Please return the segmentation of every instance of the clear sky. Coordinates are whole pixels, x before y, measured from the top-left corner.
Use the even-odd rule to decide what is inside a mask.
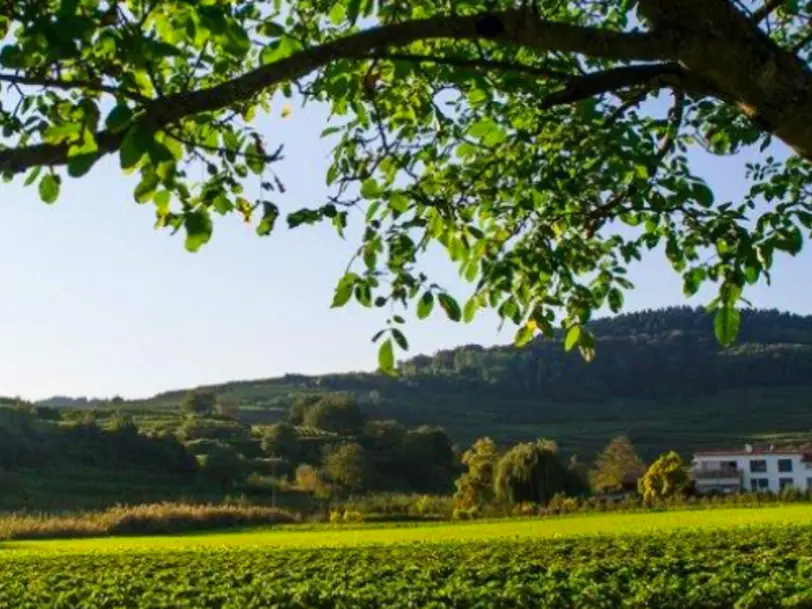
[[[316,373],[374,369],[377,349],[369,340],[384,321],[380,313],[351,305],[341,310],[329,310],[334,285],[350,257],[356,243],[341,241],[329,226],[288,231],[283,221],[271,238],[260,238],[237,218],[218,219],[212,241],[196,254],[185,252],[182,235],[153,230],[153,208],[136,204],[131,197],[133,182],[121,174],[115,156],[100,163],[83,180],[66,179],[59,202],[51,207],[40,202],[35,188],[22,188],[22,179],[0,189],[0,394],[39,399],[53,395],[142,397],[164,390],[230,380],[275,376],[289,372]],[[286,158],[278,170],[289,190],[278,202],[284,212],[324,202],[329,146],[318,138],[327,118],[321,107],[295,108],[292,117],[280,119],[277,106],[274,116],[262,120],[270,142],[286,143]],[[498,319],[485,313],[470,325],[450,323],[438,310],[429,321],[410,320],[407,330],[413,354],[469,343],[509,343],[515,328],[497,332]],[[812,292],[804,288],[812,258],[806,250],[796,258],[778,258],[772,287],[760,286],[746,294],[755,305],[812,314]],[[632,269],[637,290],[627,295],[627,311],[684,303],[680,280],[659,254]],[[743,160],[696,157],[696,163],[722,200],[736,197],[743,191]],[[432,273],[455,284],[456,270],[438,256],[426,263]],[[710,297],[706,291],[692,304],[704,304]]]

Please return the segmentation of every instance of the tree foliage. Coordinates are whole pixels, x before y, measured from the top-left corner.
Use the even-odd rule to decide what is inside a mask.
[[[645,472],[645,465],[636,452],[630,440],[625,436],[618,436],[612,440],[598,457],[596,461],[596,467],[591,474],[591,483],[594,489],[600,492],[606,492],[619,491],[630,484],[634,485],[639,477]]]
[[[213,391],[197,389],[187,393],[181,404],[182,410],[188,414],[199,416],[210,416],[214,411],[217,404],[217,394]]]
[[[359,216],[364,224],[356,262],[337,284],[333,306],[354,300],[364,307],[413,307],[421,319],[438,311],[453,321],[468,320],[486,306],[518,325],[517,343],[562,326],[566,345],[591,359],[595,345],[584,323],[603,305],[619,311],[630,284],[625,268],[651,250],[662,249],[691,295],[707,281],[718,285],[714,334],[725,344],[735,339],[742,321],[738,310],[746,286],[768,278],[777,254],[798,254],[812,224],[809,193],[812,138],[809,2],[798,1],[755,3],[726,0],[569,0],[553,3],[476,0],[417,0],[411,3],[340,0],[198,2],[135,0],[32,0],[6,3],[0,14],[0,82],[7,86],[0,114],[3,141],[0,170],[8,180],[20,176],[49,205],[57,200],[66,180],[84,177],[103,156],[115,155],[123,172],[137,175],[133,198],[156,209],[156,226],[185,231],[187,248],[193,252],[210,240],[216,215],[241,214],[262,235],[272,234],[286,204],[283,177],[275,169],[284,145],[255,128],[258,113],[290,114],[289,100],[325,103],[332,116],[324,133],[335,145],[326,178],[333,191],[325,205],[291,210],[285,218],[289,227],[328,222],[341,234]],[[718,200],[687,159],[691,149],[757,159],[743,166],[748,190],[741,200]],[[422,253],[439,244],[473,285],[471,295],[454,296],[419,269]],[[395,367],[395,349],[409,346],[397,312],[379,335],[381,367]],[[246,188],[256,178],[260,192]]]
[[[290,459],[295,459],[299,456],[300,448],[299,434],[293,426],[285,422],[281,422],[272,425],[267,428],[262,438],[262,450],[266,453],[272,456]]]
[[[356,400],[349,396],[328,394],[324,396],[318,401],[309,406],[304,413],[303,420],[303,425],[341,434],[355,434],[363,428],[365,418]]]
[[[505,452],[498,462],[494,478],[494,485],[496,496],[499,500],[509,504],[531,503],[545,505],[557,494],[565,494],[573,490],[573,482],[571,472],[559,459],[558,448],[553,442],[542,440],[532,443],[518,443]]]
[[[358,492],[364,490],[369,484],[372,473],[369,457],[363,447],[357,443],[352,442],[340,445],[328,453],[324,461],[324,468],[326,473],[335,485],[347,492]]]
[[[463,465],[467,467],[467,471],[460,476],[456,482],[455,502],[460,509],[469,509],[490,503],[494,499],[495,471],[499,458],[499,452],[494,442],[488,436],[476,440],[473,444],[463,455],[461,460]]]
[[[652,502],[664,499],[683,493],[689,484],[689,479],[687,471],[681,457],[675,451],[670,451],[652,463],[638,483],[640,492],[646,502]]]

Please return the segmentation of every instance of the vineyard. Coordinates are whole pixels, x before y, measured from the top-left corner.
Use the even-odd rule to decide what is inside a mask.
[[[0,547],[0,607],[117,609],[122,608],[338,608],[495,608],[592,609],[607,608],[735,609],[812,608],[812,523],[791,524],[628,534],[573,536],[504,536],[484,540],[443,538],[433,543],[417,542],[385,543],[386,529],[377,530],[379,542],[329,547],[193,545],[164,548],[133,548],[126,552],[106,551],[100,543],[94,550],[39,551],[12,544]],[[298,533],[318,539],[320,531]],[[347,531],[348,538],[360,532]]]

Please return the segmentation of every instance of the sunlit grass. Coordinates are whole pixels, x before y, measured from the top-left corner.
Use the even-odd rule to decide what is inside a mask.
[[[433,543],[448,541],[481,541],[510,538],[544,538],[606,534],[614,535],[645,534],[678,530],[712,529],[762,525],[812,524],[812,505],[802,504],[762,509],[727,509],[692,511],[671,511],[636,514],[594,514],[542,519],[507,520],[481,523],[448,523],[428,525],[389,527],[367,527],[325,526],[302,530],[295,526],[275,529],[259,529],[236,532],[198,533],[172,536],[118,537],[7,542],[0,544],[0,549],[43,553],[184,550],[200,548],[255,547],[299,548],[371,546],[376,544]],[[8,552],[7,556],[13,557],[18,552]]]

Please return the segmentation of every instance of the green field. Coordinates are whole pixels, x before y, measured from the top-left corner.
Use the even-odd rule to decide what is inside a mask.
[[[229,609],[380,608],[484,609],[537,607],[543,609],[640,609],[658,607],[673,609],[802,609],[812,607],[812,507],[799,505],[774,508],[577,516],[548,519],[410,526],[311,527],[200,535],[0,543],[0,608],[54,609],[80,607],[98,609],[220,608]]]
[[[450,523],[394,526],[320,526],[307,528],[303,525],[236,532],[144,537],[118,537],[33,541],[19,541],[0,543],[0,549],[42,553],[69,552],[167,551],[200,548],[306,548],[359,546],[460,541],[483,541],[501,539],[524,539],[597,535],[645,535],[676,530],[710,530],[734,527],[766,525],[812,524],[812,504],[798,504],[779,507],[682,511],[668,511],[640,514],[592,514],[543,519],[519,519],[480,523]]]

